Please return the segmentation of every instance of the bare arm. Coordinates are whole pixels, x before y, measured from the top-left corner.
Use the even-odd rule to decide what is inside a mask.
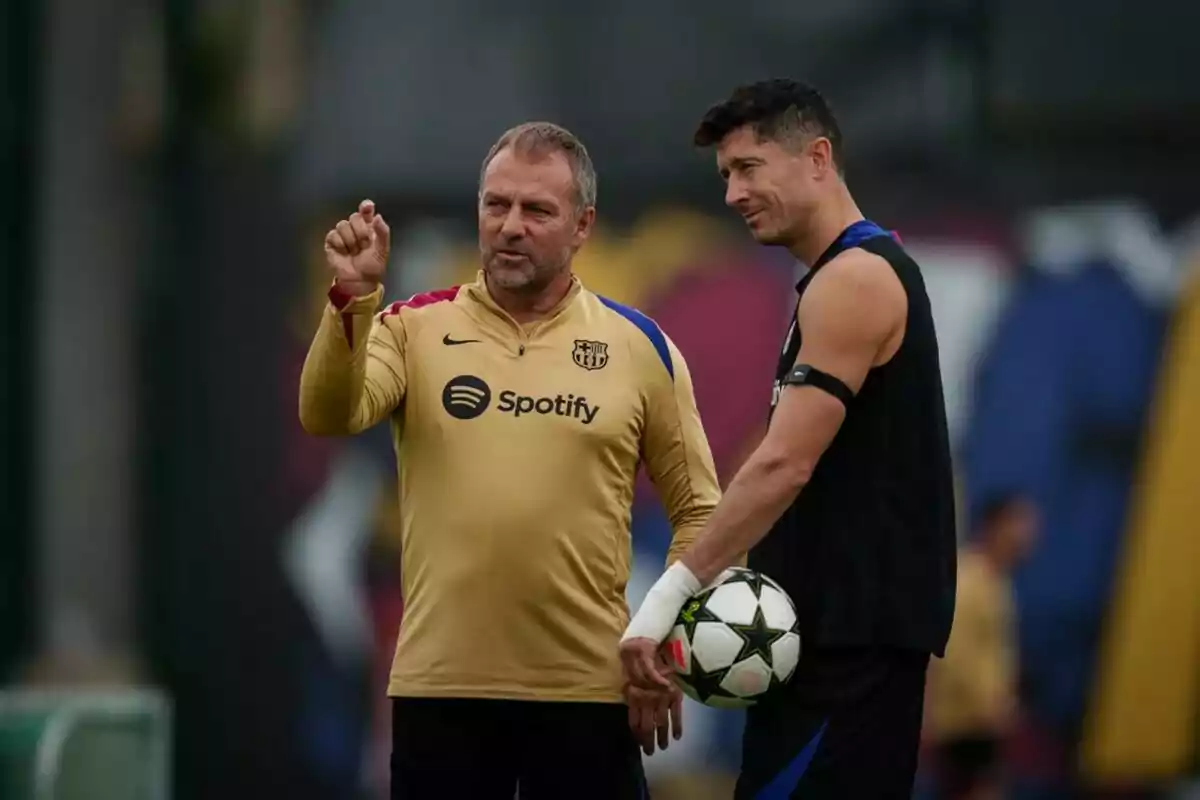
[[[734,478],[708,524],[683,560],[702,585],[712,581],[741,554],[758,543],[806,485],[817,463],[838,432],[847,412],[841,400],[817,387],[785,385],[765,437]],[[891,356],[887,350],[903,329],[907,308],[905,292],[887,263],[865,251],[853,250],[838,257],[816,276],[799,305],[797,316],[803,339],[796,363],[810,366],[841,381],[856,394],[871,368]]]
[[[819,461],[839,430],[847,411],[839,399],[811,385],[784,388],[764,439],[735,476],[695,543],[657,582],[627,629],[622,645],[623,659],[632,681],[643,686],[663,685],[653,669],[654,650],[667,634],[679,609],[691,594],[706,585],[760,541],[805,486]],[[854,394],[861,388],[870,369],[891,357],[905,326],[907,297],[892,269],[881,259],[863,251],[852,249],[832,260],[812,281],[796,313],[803,337],[797,361],[842,381]]]

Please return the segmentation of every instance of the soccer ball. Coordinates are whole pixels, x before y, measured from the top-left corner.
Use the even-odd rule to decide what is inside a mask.
[[[686,694],[701,703],[716,707],[737,708],[752,705],[769,691],[790,679],[798,663],[801,647],[795,608],[788,594],[773,580],[753,570],[737,567],[724,571],[714,583],[692,598],[679,613],[674,627],[663,645],[673,668],[675,681]]]

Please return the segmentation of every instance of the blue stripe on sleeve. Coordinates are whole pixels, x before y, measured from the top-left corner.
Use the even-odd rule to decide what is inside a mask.
[[[672,357],[664,334],[655,322],[640,311],[607,298],[597,295],[598,299],[607,307],[619,314],[629,321],[643,333],[650,341],[673,381],[674,379],[674,369]]]

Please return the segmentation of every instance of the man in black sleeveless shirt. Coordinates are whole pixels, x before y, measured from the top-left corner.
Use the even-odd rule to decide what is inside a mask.
[[[739,211],[759,243],[784,246],[810,268],[799,284],[797,311],[786,332],[774,387],[769,432],[733,480],[693,547],[660,578],[631,622],[620,647],[628,679],[649,689],[664,683],[657,651],[685,601],[748,551],[748,565],[781,583],[796,603],[804,650],[794,678],[748,711],[736,798],[837,798],[841,800],[908,799],[913,792],[928,658],[944,653],[954,609],[956,542],[952,472],[937,343],[929,299],[919,268],[894,237],[863,217],[843,180],[839,126],[820,95],[810,87],[785,79],[744,86],[707,113],[694,136],[697,146],[715,147],[728,205]]]

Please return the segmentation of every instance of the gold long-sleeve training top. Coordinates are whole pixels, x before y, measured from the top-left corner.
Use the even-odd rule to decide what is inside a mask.
[[[334,289],[304,366],[300,390],[300,416],[306,431],[323,435],[353,435],[390,417],[399,467],[404,614],[389,683],[389,695],[618,702],[622,699],[618,643],[629,617],[625,594],[631,562],[630,518],[636,471],[644,463],[673,524],[672,559],[690,544],[719,499],[719,488],[686,363],[668,337],[647,316],[587,291],[576,279],[564,301],[542,321],[522,326],[493,302],[482,275],[471,285],[419,295],[377,312],[382,290],[354,299]]]
[[[955,618],[945,657],[930,663],[927,691],[929,710],[926,723],[930,738],[938,741],[1002,735],[1016,705],[1018,659],[1017,632],[1010,579],[996,570],[980,552],[969,550],[960,551]]]

